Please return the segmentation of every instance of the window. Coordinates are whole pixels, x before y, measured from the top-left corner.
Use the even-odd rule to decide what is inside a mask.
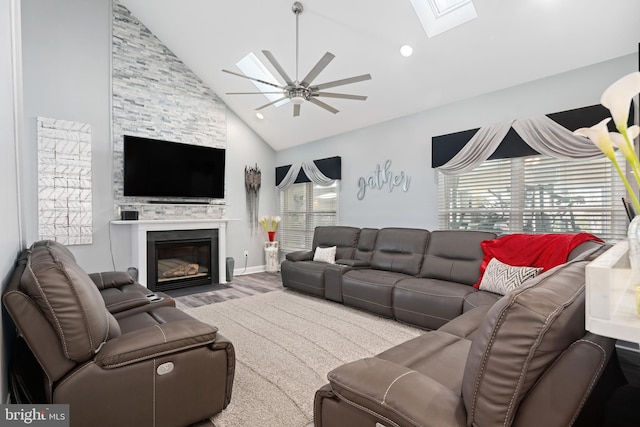
[[[235,64],[246,76],[259,79],[277,85],[281,84],[258,58],[252,51]],[[277,91],[277,88],[258,82],[254,80],[250,80],[259,91],[264,93],[264,95],[269,101],[274,101],[284,96],[284,92],[281,94],[275,94],[271,92]],[[289,98],[273,104],[278,107],[289,102]]]
[[[476,18],[477,16],[472,0],[411,0],[412,5],[428,37],[430,38]]]
[[[457,176],[438,174],[439,184],[439,227],[446,229],[475,229],[495,232],[499,234],[519,232],[536,233],[575,232],[582,231],[592,233],[608,241],[616,241],[625,238],[628,223],[621,200],[625,195],[625,189],[610,162],[605,158],[588,161],[568,161],[538,155],[525,157],[487,161],[471,172]],[[619,158],[621,168],[625,165],[624,159]]]
[[[339,183],[337,179],[332,185],[323,187],[313,183],[303,183],[295,184],[279,194],[279,210],[282,220],[278,228],[279,239],[281,248],[284,252],[311,249],[314,231],[316,226],[325,226],[338,225],[338,199]]]

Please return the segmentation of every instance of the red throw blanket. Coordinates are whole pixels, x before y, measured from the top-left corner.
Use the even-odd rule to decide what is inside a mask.
[[[514,266],[523,266],[542,267],[544,271],[566,262],[567,257],[572,250],[582,243],[588,241],[603,242],[598,237],[587,233],[578,233],[576,234],[514,234],[506,235],[494,240],[488,240],[481,242],[484,256],[480,269],[480,277],[474,287],[478,289],[487,265],[492,258],[496,258],[503,263]]]

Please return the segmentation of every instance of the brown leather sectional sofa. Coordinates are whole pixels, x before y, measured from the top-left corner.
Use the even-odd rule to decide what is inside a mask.
[[[184,426],[207,418],[223,410],[230,401],[234,376],[235,356],[233,345],[212,326],[196,320],[175,307],[175,302],[166,295],[152,293],[145,287],[133,281],[128,274],[113,272],[88,275],[79,267],[70,251],[62,245],[51,241],[36,242],[20,255],[3,295],[3,302],[16,326],[44,373],[44,402],[22,402],[37,403],[69,404],[71,426]]]
[[[360,229],[349,227],[317,228],[313,247],[339,244],[339,256],[347,259],[335,265],[315,263],[307,253],[290,254],[282,265],[283,285],[433,330],[373,357],[352,362],[336,368],[328,374],[329,383],[316,392],[314,412],[314,426],[473,426],[477,427],[520,426],[564,427],[574,425],[597,425],[599,404],[583,410],[585,403],[604,372],[614,372],[611,363],[615,341],[584,331],[584,289],[586,264],[605,248],[594,242],[583,243],[570,254],[568,262],[545,272],[504,296],[476,290],[471,285],[477,281],[482,254],[479,242],[493,236],[489,233],[458,231],[429,231],[412,229]],[[609,375],[607,385],[623,382],[618,371]]]

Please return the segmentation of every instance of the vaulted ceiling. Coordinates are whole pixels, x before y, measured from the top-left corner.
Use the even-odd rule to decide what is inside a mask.
[[[239,116],[274,149],[280,150],[468,98],[638,52],[640,37],[640,0],[520,0],[514,1],[474,0],[478,18],[432,38],[428,38],[409,0],[301,0],[305,10],[300,16],[300,77],[304,76],[328,50],[336,57],[322,72],[314,84],[369,73],[371,80],[331,89],[330,91],[369,96],[366,101],[331,99],[325,101],[341,111],[335,115],[307,102],[302,105],[300,117],[293,117],[291,104],[263,109],[264,120],[256,118],[255,109],[269,102],[263,95],[225,95],[226,92],[254,92],[255,88],[249,80],[223,73],[222,68],[240,72],[234,64],[252,51],[277,75],[260,51],[270,50],[290,76],[295,73],[295,15],[291,12],[292,0],[119,0],[126,7],[209,86]],[[414,47],[413,56],[406,58],[400,55],[399,48],[405,43]]]

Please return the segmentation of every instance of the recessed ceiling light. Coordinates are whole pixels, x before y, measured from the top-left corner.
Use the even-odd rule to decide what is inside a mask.
[[[403,45],[400,49],[400,51],[401,55],[405,57],[409,57],[411,56],[413,52],[413,48],[411,46],[407,45]]]
[[[261,120],[265,118],[264,117],[262,113],[258,112],[257,111],[256,116],[257,118]]]

